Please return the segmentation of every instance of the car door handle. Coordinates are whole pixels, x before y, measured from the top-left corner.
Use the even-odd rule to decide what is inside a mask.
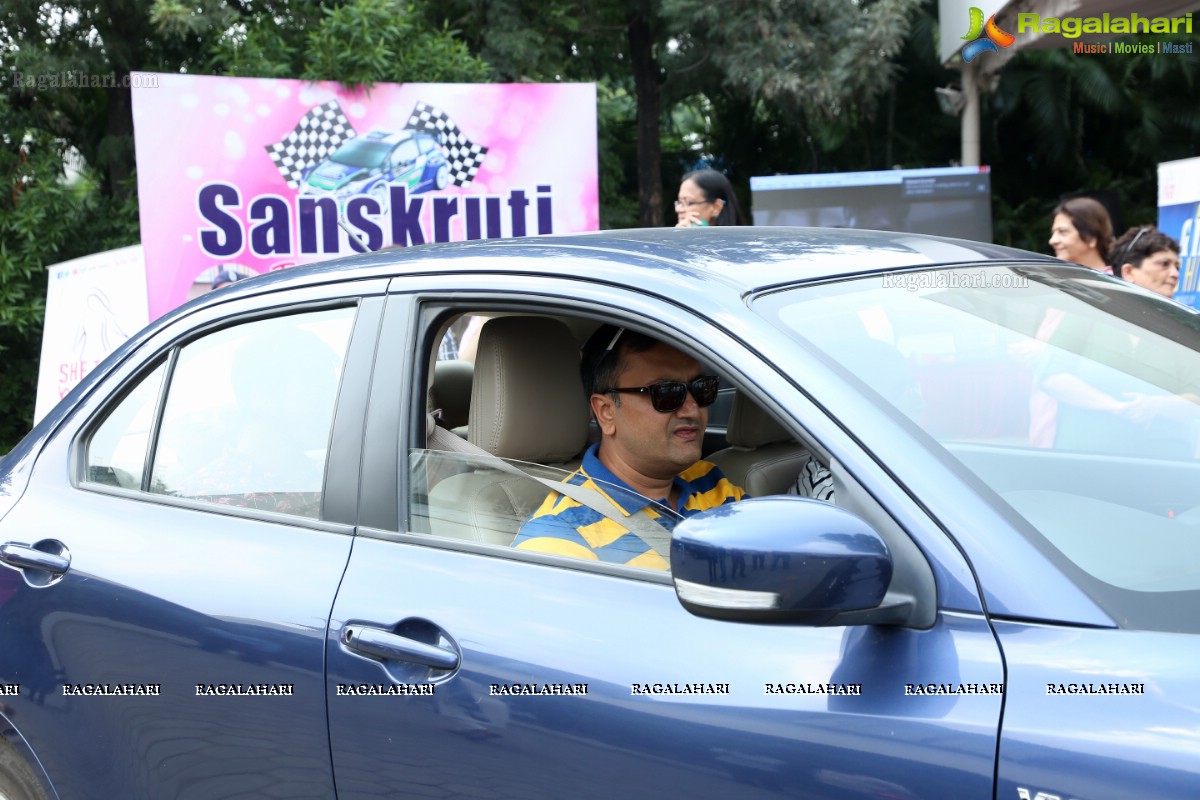
[[[8,542],[0,546],[0,562],[19,569],[31,568],[48,572],[58,575],[66,572],[70,565],[70,557],[65,548],[60,543],[48,540],[32,546],[21,542]],[[52,552],[38,548],[37,545],[49,546],[60,552]]]
[[[425,643],[386,630],[358,625],[352,625],[343,629],[342,642],[348,647],[358,652],[378,658],[411,662],[442,670],[453,670],[459,666],[459,656],[457,652],[435,645]]]

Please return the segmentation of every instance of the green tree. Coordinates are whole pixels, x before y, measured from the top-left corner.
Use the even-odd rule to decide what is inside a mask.
[[[635,163],[640,225],[662,226],[665,216],[664,175],[678,177],[678,162],[706,146],[674,128],[677,108],[700,110],[683,117],[705,121],[712,110],[742,112],[770,106],[779,116],[789,115],[817,122],[851,117],[868,109],[894,78],[892,59],[906,36],[909,17],[920,0],[877,0],[853,4],[840,0],[755,0],[734,4],[715,4],[698,0],[642,0],[581,5],[561,0],[534,3],[529,0],[453,0],[437,8],[504,80],[595,80],[621,89],[635,100]],[[601,172],[612,175],[605,162],[612,154],[602,136]],[[664,166],[664,138],[671,157]]]
[[[86,180],[71,187],[63,182],[65,144],[58,138],[29,124],[27,115],[13,110],[6,97],[0,94],[0,137],[5,145],[0,151],[0,353],[0,454],[8,450],[32,427],[47,281],[45,266],[137,241],[136,206],[124,199],[107,197],[89,187]]]

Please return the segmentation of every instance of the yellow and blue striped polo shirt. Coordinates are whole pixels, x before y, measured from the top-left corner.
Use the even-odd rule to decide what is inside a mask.
[[[577,557],[650,569],[669,570],[669,563],[638,536],[617,522],[586,506],[557,492],[551,492],[521,528],[513,544],[517,549]],[[671,515],[658,513],[666,504],[665,499],[653,501],[639,494],[608,469],[598,458],[598,445],[594,444],[585,453],[581,467],[563,480],[602,493],[628,517],[643,510],[670,531],[676,520]],[[744,491],[730,482],[715,464],[700,460],[674,478],[679,498],[675,511],[682,518],[743,498]]]

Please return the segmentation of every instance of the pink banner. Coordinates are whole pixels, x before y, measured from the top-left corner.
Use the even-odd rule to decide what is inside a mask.
[[[379,84],[370,90],[347,91],[337,83],[160,74],[132,89],[142,242],[145,248],[149,317],[153,320],[193,296],[237,277],[358,252],[349,237],[371,250],[441,241],[511,237],[598,229],[597,138],[595,88],[593,84]]]

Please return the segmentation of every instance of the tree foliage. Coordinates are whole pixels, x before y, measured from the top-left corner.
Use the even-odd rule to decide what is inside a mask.
[[[28,116],[12,109],[6,96],[0,95],[0,137],[5,144],[0,153],[0,365],[0,453],[6,452],[32,426],[47,282],[45,266],[137,241],[136,205],[127,199],[110,197],[88,189],[86,181],[70,187],[63,182],[65,146],[62,140],[28,123]]]
[[[310,80],[335,79],[348,86],[371,85],[377,82],[482,82],[489,78],[487,65],[470,54],[465,44],[456,38],[448,28],[435,29],[427,28],[412,6],[395,0],[356,0],[348,5],[327,9],[320,25],[309,35],[306,65],[301,77]]]
[[[641,225],[662,225],[669,200],[662,187],[678,180],[685,163],[696,164],[695,142],[676,137],[671,125],[679,108],[769,108],[774,112],[817,122],[861,115],[889,85],[893,75],[892,59],[904,41],[909,19],[920,0],[875,0],[866,3],[841,0],[749,0],[720,4],[695,0],[645,0],[580,4],[558,0],[453,0],[429,9],[445,15],[502,78],[514,80],[593,80],[622,91],[634,101],[634,164]],[[607,175],[618,171],[605,162],[613,156],[602,136],[601,171]],[[743,186],[749,181],[746,174],[732,176]]]
[[[197,51],[201,61],[191,72],[256,77],[284,77],[311,80],[336,80],[347,86],[370,85],[381,82],[479,82],[491,79],[487,63],[470,52],[466,44],[443,21],[425,13],[424,7],[406,0],[344,0],[330,4],[309,0],[272,0],[259,4],[232,4],[223,0],[154,0],[151,16],[162,35],[178,38],[198,37],[203,44]]]
[[[1045,252],[1050,212],[1061,196],[1086,191],[1112,191],[1119,205],[1117,228],[1153,222],[1157,219],[1157,163],[1196,156],[1200,135],[1200,76],[1192,56],[1099,57],[1073,54],[1064,48],[1020,53],[1001,71],[995,92],[985,97],[984,153],[993,167],[994,193],[996,197],[996,241]],[[1192,42],[1193,51],[1200,50],[1200,34],[1179,39]],[[1136,36],[1134,40],[1149,44],[1157,39]]]

